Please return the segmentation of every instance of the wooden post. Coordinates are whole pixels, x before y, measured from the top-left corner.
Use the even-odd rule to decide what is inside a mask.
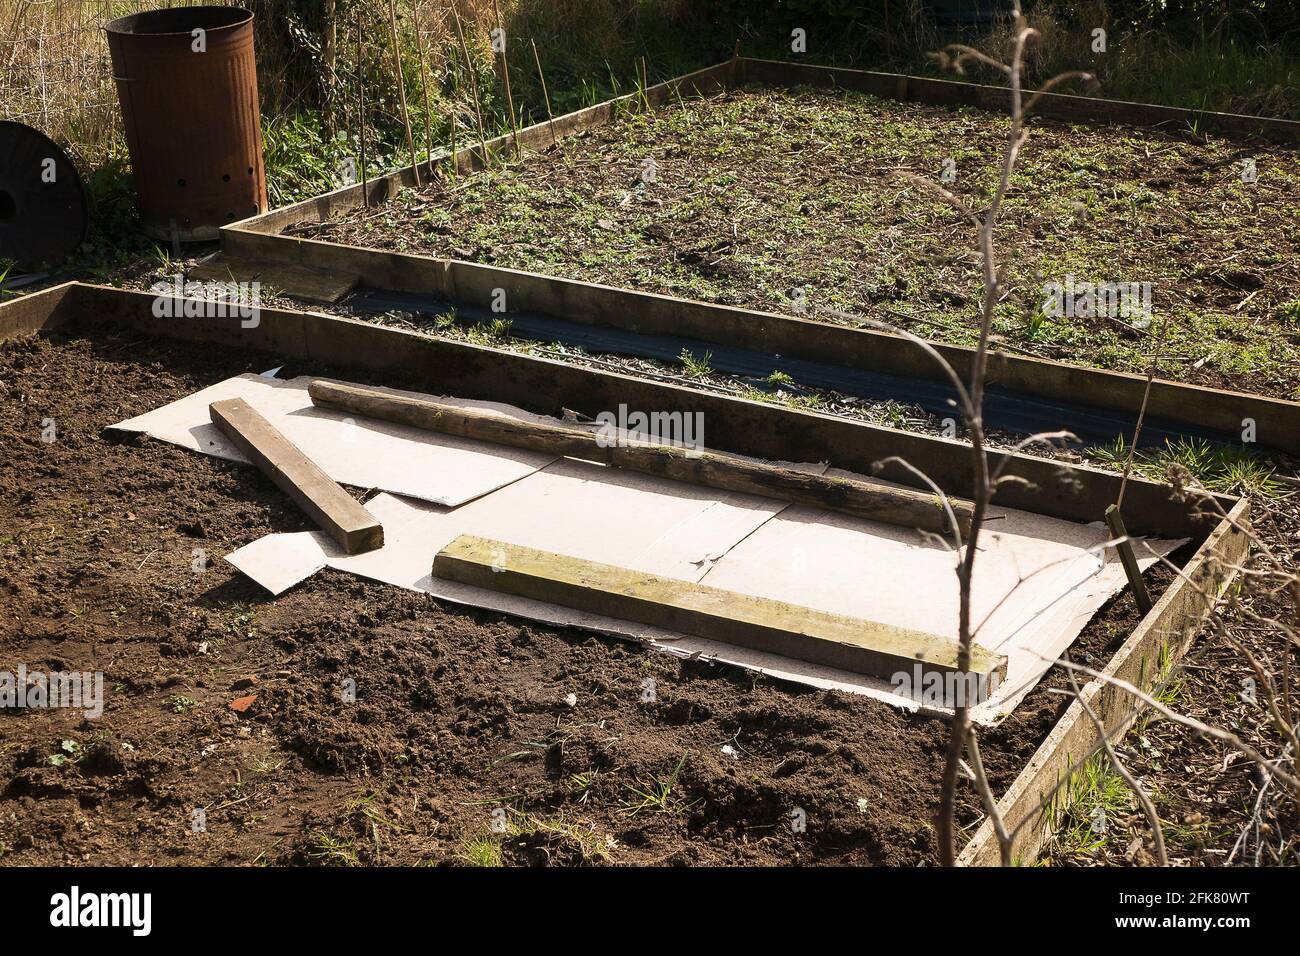
[[[521,158],[521,150],[517,117],[515,113],[511,89],[507,51],[508,47],[507,38],[499,8],[498,0],[493,0],[493,8],[502,46],[500,54],[502,66],[504,90],[510,115],[510,122],[515,150],[516,159]]]
[[[1136,603],[1140,611],[1144,615],[1150,611],[1153,605],[1145,585],[1132,543],[1128,536],[1119,508],[1113,504],[1106,509],[1105,520],[1115,544],[1116,549],[1133,592]]]
[[[397,85],[398,86],[400,110],[405,130],[415,184],[417,188],[421,185],[418,164],[408,110],[396,21],[395,0],[389,0],[389,20],[391,41]]]
[[[419,397],[394,395],[374,389],[332,382],[312,381],[308,393],[316,405],[447,434],[563,456],[579,458],[658,477],[835,511],[859,518],[940,533],[947,531],[950,521],[936,494],[858,479],[829,477],[706,450],[677,446],[559,424],[532,422]],[[969,528],[972,512],[971,502],[948,499],[963,534]]]

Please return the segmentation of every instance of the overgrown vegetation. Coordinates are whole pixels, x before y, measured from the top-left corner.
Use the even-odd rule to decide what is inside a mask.
[[[729,56],[738,42],[747,54],[910,72],[939,72],[926,55],[957,29],[932,16],[921,0],[728,0],[707,4],[673,0],[501,0],[515,107],[530,122],[547,115],[533,45],[556,114],[636,89],[640,57],[652,82]],[[1025,65],[1029,84],[1084,62],[1102,81],[1102,95],[1210,109],[1300,117],[1300,60],[1294,40],[1300,29],[1300,15],[1287,5],[1256,0],[1187,0],[1156,4],[1143,0],[1042,0],[1028,12],[1043,41]],[[246,0],[256,16],[259,74],[271,195],[278,204],[305,197],[337,183],[343,156],[356,156],[358,80],[366,86],[369,159],[374,171],[392,167],[405,152],[385,6],[355,0]],[[93,4],[51,4],[28,0],[0,0],[0,114],[37,126],[73,150],[85,172],[106,171],[90,183],[102,216],[117,214],[118,181],[128,170],[102,26],[112,18],[160,6],[184,5],[176,0],[106,0]],[[476,125],[469,74],[474,75],[489,136],[509,126],[499,63],[490,46],[493,3],[456,0],[470,61],[462,56],[450,5],[439,0],[404,0],[398,3],[400,56],[419,151],[449,142],[454,114],[463,136]],[[806,32],[806,53],[791,49],[795,28]],[[1106,52],[1092,52],[1098,27],[1107,30]],[[1009,29],[1005,21],[991,27],[994,42]]]
[[[1288,486],[1274,478],[1274,471],[1264,460],[1242,449],[1195,438],[1179,438],[1156,450],[1143,450],[1134,456],[1132,471],[1138,475],[1156,481],[1164,481],[1184,475],[1191,479],[1192,483],[1210,492],[1238,495],[1277,495],[1288,491]],[[1129,456],[1129,445],[1121,436],[1110,445],[1087,448],[1086,455],[1100,464],[1122,470]]]

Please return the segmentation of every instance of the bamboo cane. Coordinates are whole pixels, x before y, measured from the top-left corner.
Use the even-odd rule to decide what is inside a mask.
[[[417,158],[408,111],[397,30],[395,0],[389,0],[389,22],[393,57],[399,96],[400,109],[405,131],[411,162],[412,171],[416,188],[421,185]]]
[[[521,158],[521,151],[517,118],[514,109],[511,87],[507,51],[507,39],[497,0],[493,0],[493,9],[501,39],[501,58],[504,88],[509,112],[515,150],[516,159]]]
[[[426,52],[425,42],[420,29],[420,21],[418,13],[418,5],[413,4],[412,13],[421,74],[426,127],[426,162],[431,161],[433,150],[432,116],[429,93],[429,76]]]
[[[482,115],[481,104],[476,77],[461,22],[454,3],[451,7],[461,50],[470,79],[481,145],[481,155],[483,166],[486,170],[489,163],[485,131]]]
[[[557,138],[551,104],[547,87],[535,40],[530,38],[532,48],[547,111],[549,128],[552,136],[553,145],[557,142]]]
[[[358,125],[361,181],[363,188],[363,205],[369,207],[369,198],[367,170],[365,111],[365,88],[364,66],[362,54],[362,20],[359,12],[356,18],[356,60],[358,91]]]

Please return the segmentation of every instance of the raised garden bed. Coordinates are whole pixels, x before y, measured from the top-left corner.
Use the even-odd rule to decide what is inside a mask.
[[[208,860],[300,862],[339,854],[386,862],[456,858],[489,826],[485,801],[513,808],[519,832],[504,844],[512,859],[737,862],[920,862],[932,856],[928,825],[945,722],[839,694],[812,692],[699,662],[679,663],[608,640],[524,625],[327,574],[273,603],[215,562],[221,552],[270,530],[297,530],[304,522],[267,482],[250,471],[147,442],[106,442],[99,432],[112,422],[234,373],[286,360],[298,371],[418,388],[436,380],[446,390],[549,410],[561,401],[579,411],[612,400],[707,409],[719,447],[760,454],[802,434],[800,452],[832,447],[849,463],[905,447],[910,458],[937,471],[947,444],[852,423],[308,314],[265,310],[256,331],[226,319],[158,320],[150,296],[73,284],[0,308],[6,378],[25,401],[6,403],[6,441],[31,452],[4,460],[9,543],[19,561],[7,582],[23,657],[92,669],[103,664],[116,688],[104,719],[87,729],[65,712],[30,714],[20,743],[8,749],[10,794],[43,798],[25,805],[18,849],[42,860],[72,803],[106,806],[84,838],[64,835],[58,851],[118,862],[140,851],[139,816],[146,813],[154,848]],[[1086,724],[1048,688],[1064,678],[1049,677],[1016,713],[986,738],[989,763],[1012,813],[1037,813],[1039,797],[1089,744]],[[1195,590],[1176,580],[1141,623],[1125,595],[1098,616],[1075,648],[1131,679],[1155,683],[1188,644],[1205,609]],[[1151,530],[1192,533],[1201,544],[1183,572],[1216,594],[1244,543],[1226,522],[1206,536],[1162,487],[1139,481],[1128,492]],[[1114,494],[1114,477],[1078,468],[1078,490],[1020,499],[1038,509],[1065,515]],[[377,700],[343,712],[335,687],[343,670],[377,668]],[[261,710],[244,723],[227,712],[232,687],[251,675],[259,678]],[[210,807],[229,838],[192,838],[183,830],[189,805]],[[1126,699],[1090,686],[1109,726],[1118,728],[1133,715]],[[637,807],[636,790],[670,783],[671,812]],[[632,704],[648,670],[664,683],[655,707]],[[376,814],[401,828],[372,847],[364,838]],[[798,836],[785,827],[792,806],[818,821]],[[41,421],[55,409],[63,440],[41,443]],[[74,764],[51,762],[65,739],[86,751]],[[211,572],[194,574],[193,550],[212,547]],[[987,834],[967,847],[969,862],[987,862]],[[1021,849],[1030,855],[1042,837],[1041,826],[1029,826]],[[1019,457],[1014,467],[1032,473],[1045,463]],[[968,795],[961,811],[968,825],[979,817]],[[128,397],[105,397],[109,375]],[[1246,505],[1223,501],[1240,520]]]
[[[978,206],[991,190],[1004,132],[984,111],[890,101],[857,92],[747,88],[623,118],[496,171],[436,181],[382,205],[287,229],[285,234],[351,245],[479,262],[751,309],[785,312],[842,324],[870,318],[941,340],[972,345],[978,263],[969,228],[947,205],[897,176],[900,171],[939,177],[946,157],[956,163],[955,191]],[[1300,228],[1293,198],[1300,190],[1300,152],[1281,146],[1250,146],[1222,139],[1201,142],[1171,134],[1041,120],[1035,126],[1001,232],[1012,251],[1010,292],[996,327],[1002,342],[1036,355],[1126,371],[1144,370],[1150,356],[1149,336],[1118,317],[1052,318],[1043,314],[1041,286],[1050,279],[1151,282],[1157,309],[1171,319],[1166,369],[1196,383],[1243,390],[1250,383],[1280,398],[1300,398]],[[1261,178],[1251,186],[1241,181],[1243,155],[1254,159]],[[653,183],[638,179],[647,160],[655,163]]]
[[[985,109],[899,100],[843,88],[788,87],[768,84],[671,99],[652,113],[623,107],[552,146],[535,136],[538,153],[489,173],[450,177],[446,164],[434,166],[431,184],[360,209],[336,194],[326,208],[306,202],[235,227],[352,245],[485,263],[745,308],[851,324],[865,319],[894,324],[936,340],[970,344],[979,274],[969,227],[948,206],[897,175],[905,171],[937,178],[952,159],[955,191],[978,207],[989,192],[1004,138],[1002,124]],[[1121,318],[1044,316],[1042,285],[1052,280],[1151,282],[1156,313],[1170,322],[1164,356],[1166,374],[1188,382],[1294,399],[1300,396],[1300,231],[1292,199],[1300,189],[1300,152],[1295,145],[1191,132],[1213,124],[1165,122],[1159,130],[1114,124],[1102,112],[1072,121],[1041,117],[1035,123],[1003,221],[1003,245],[1013,251],[1008,296],[995,329],[1005,346],[1033,355],[1127,371],[1144,370],[1150,359],[1150,333]],[[814,79],[795,72],[776,76],[775,83]],[[1244,162],[1252,162],[1258,181],[1243,182]],[[854,71],[830,71],[830,82],[846,82]]]
[[[893,173],[925,168],[947,141],[933,134],[948,123],[974,159],[959,185],[978,201],[980,171],[996,149],[996,119],[988,113],[1006,94],[996,88],[740,59],[598,106],[522,131],[521,141],[548,154],[490,174],[470,175],[482,163],[478,146],[458,150],[453,188],[445,155],[423,165],[436,184],[419,197],[402,190],[414,180],[409,169],[224,228],[225,261],[278,287],[292,279],[313,299],[326,288],[331,302],[356,285],[431,297],[432,309],[501,310],[506,323],[525,314],[662,337],[685,337],[699,359],[713,346],[769,353],[777,359],[841,364],[848,372],[944,381],[934,361],[896,336],[856,326],[871,319],[910,328],[940,342],[970,339],[956,287],[979,285],[961,222]],[[1032,171],[1048,185],[1012,199],[1028,239],[1020,264],[1021,296],[1005,303],[992,384],[1045,414],[1008,418],[1012,433],[1071,427],[1107,443],[1132,432],[1132,416],[1146,390],[1142,374],[1089,372],[1051,359],[1137,370],[1149,365],[1154,332],[1170,321],[1160,371],[1172,379],[1241,386],[1253,394],[1157,381],[1151,394],[1149,440],[1162,444],[1161,430],[1241,444],[1245,418],[1256,422],[1258,445],[1296,453],[1300,404],[1257,397],[1294,394],[1296,336],[1287,281],[1294,257],[1265,252],[1258,285],[1211,321],[1186,312],[1197,301],[1224,303],[1223,270],[1183,270],[1160,245],[1161,216],[1190,195],[1255,218],[1272,242],[1295,243],[1296,229],[1278,190],[1296,176],[1295,148],[1259,140],[1203,142],[1204,131],[1300,141],[1300,123],[1166,109],[1047,94],[1038,109],[1073,121],[1041,120],[1045,133],[1067,146],[1063,157],[1048,149]],[[1123,318],[1047,319],[1033,286],[1061,264],[1061,278],[1148,282],[1147,276],[1095,274],[1106,265],[1108,272],[1156,270],[1173,284],[1154,297],[1160,323],[1144,329]],[[747,305],[776,307],[798,288],[805,297],[802,314],[790,315],[618,288],[504,267],[500,260],[661,290],[710,276],[706,294]],[[1139,202],[1119,189],[1141,161],[1182,176]],[[942,418],[948,405],[937,392],[929,403],[879,387],[867,393],[885,418],[901,403]],[[1204,249],[1235,246],[1242,231],[1191,230]],[[363,249],[330,238],[440,251],[449,257]],[[1068,221],[1057,222],[1060,196],[1077,194],[1108,215],[1100,218],[1067,202]],[[1244,156],[1266,171],[1271,184],[1243,183],[1237,165]],[[801,121],[814,105],[833,119],[824,132]],[[970,361],[968,348],[940,348],[960,373]],[[896,275],[902,267],[942,272],[934,283]],[[822,278],[789,288],[795,265]],[[628,181],[619,182],[621,161],[639,155]],[[818,288],[841,306],[855,287],[857,312],[836,308]],[[511,146],[504,136],[487,145],[495,156]],[[639,177],[647,159],[655,162],[652,184]],[[1248,250],[1224,251],[1223,262],[1239,261]],[[707,258],[689,250],[701,241],[714,250]],[[869,277],[882,269],[894,277],[882,285]],[[484,240],[468,248],[459,240],[475,234]],[[1094,225],[1102,230],[1100,241],[1084,238]],[[1084,422],[1091,409],[1110,420]],[[735,90],[745,78],[764,85]]]

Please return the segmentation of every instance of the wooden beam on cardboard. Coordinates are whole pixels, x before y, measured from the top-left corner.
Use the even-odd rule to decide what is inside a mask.
[[[435,577],[605,616],[661,628],[764,652],[886,679],[902,671],[911,675],[919,662],[924,672],[958,673],[956,640],[892,625],[844,616],[707,586],[470,535],[461,535],[436,555],[432,568]],[[1002,680],[1006,672],[1006,659],[977,645],[972,648],[971,674]]]
[[[1114,503],[1106,508],[1105,519],[1132,590],[1139,610],[1144,615],[1150,611],[1153,605],[1145,585],[1132,542],[1125,527],[1119,508]]]
[[[367,510],[243,399],[236,398],[210,403],[210,418],[226,436],[351,556],[381,547],[384,539],[382,526]]]
[[[423,398],[397,395],[376,389],[316,380],[309,385],[309,394],[316,405],[447,434],[562,456],[579,458],[654,476],[696,484],[727,491],[757,495],[830,510],[860,518],[939,533],[947,532],[952,524],[938,495],[876,482],[819,475],[713,451],[606,436],[589,428],[534,422]],[[973,507],[969,501],[949,499],[949,506],[964,535],[969,529]]]

